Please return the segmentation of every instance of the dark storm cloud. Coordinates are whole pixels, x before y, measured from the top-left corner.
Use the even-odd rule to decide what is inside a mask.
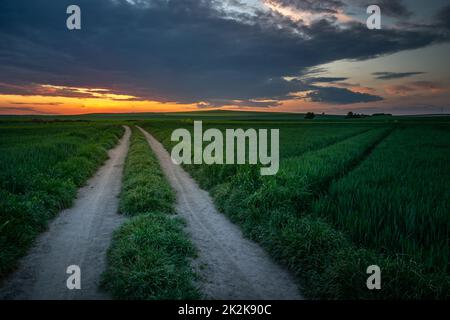
[[[371,74],[374,75],[376,79],[383,80],[388,80],[404,78],[410,77],[416,75],[424,74],[424,72],[376,72]]]
[[[377,0],[373,1],[371,0],[369,1],[364,1],[366,6],[374,4],[379,6],[382,12],[382,14],[393,17],[402,18],[410,17],[413,13],[404,5],[403,0]]]
[[[284,77],[295,77],[312,67],[342,59],[360,60],[408,49],[413,49],[448,40],[447,36],[427,30],[382,29],[376,32],[369,31],[365,25],[358,23],[347,24],[345,30],[328,20],[321,20],[309,25],[295,25],[272,13],[259,12],[252,18],[238,19],[225,16],[223,10],[218,10],[218,1],[194,0],[143,0],[134,6],[123,0],[77,0],[82,12],[82,31],[69,31],[66,27],[66,9],[73,1],[35,0],[1,0],[0,5],[0,93],[31,94],[36,93],[37,83],[71,87],[105,88],[112,93],[132,95],[139,99],[149,99],[163,102],[221,104],[239,101],[243,104],[267,106],[262,100],[280,100],[290,98],[293,92],[314,90],[313,99],[331,100],[346,103],[373,101],[381,98],[345,90],[318,87],[304,81],[286,81]],[[91,94],[62,89],[47,95],[63,94],[70,96],[89,97]]]
[[[345,88],[327,87],[323,87],[318,90],[311,92],[307,94],[307,98],[314,102],[322,102],[332,104],[349,104],[365,102],[371,102],[380,101],[384,99],[374,95],[363,93],[353,92]]]
[[[436,20],[438,21],[438,25],[447,29],[450,30],[450,4],[441,9],[436,15]]]

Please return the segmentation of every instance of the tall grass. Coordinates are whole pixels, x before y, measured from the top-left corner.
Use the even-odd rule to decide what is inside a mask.
[[[190,259],[196,256],[194,248],[183,230],[183,220],[173,215],[175,198],[172,190],[165,179],[160,169],[159,164],[142,133],[134,127],[130,147],[125,167],[120,203],[120,212],[133,217],[114,233],[112,244],[108,252],[108,266],[103,276],[102,285],[117,299],[157,300],[176,299],[195,299],[201,297],[194,284],[195,275],[190,266]]]
[[[26,253],[36,236],[46,228],[48,220],[54,216],[58,211],[70,206],[76,194],[76,190],[94,173],[96,169],[107,157],[107,149],[114,145],[123,131],[122,126],[92,124],[48,125],[27,124],[19,126],[0,127],[0,279],[14,269],[19,258]]]

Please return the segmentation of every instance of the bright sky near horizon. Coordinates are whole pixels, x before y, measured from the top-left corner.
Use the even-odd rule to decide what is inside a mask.
[[[385,112],[399,114],[450,113],[450,3],[445,0],[378,0],[382,15],[382,30],[369,30],[366,26],[366,7],[374,1],[361,0],[119,0],[75,1],[81,9],[81,30],[68,30],[66,26],[66,9],[73,1],[28,0],[1,0],[0,5],[0,114],[73,114],[107,112],[159,112],[204,110],[221,108],[226,109],[302,112],[309,111],[342,114],[350,111],[362,113]]]

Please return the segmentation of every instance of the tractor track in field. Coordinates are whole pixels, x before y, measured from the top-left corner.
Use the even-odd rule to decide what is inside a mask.
[[[4,280],[3,285],[0,289],[0,299],[53,299],[57,300],[76,299],[110,299],[109,295],[99,290],[100,277],[106,266],[106,253],[111,240],[113,231],[126,219],[118,214],[118,207],[123,168],[128,149],[131,132],[130,127],[125,127],[126,131],[116,147],[108,151],[109,158],[93,177],[88,180],[86,185],[79,190],[73,206],[64,210],[52,220],[47,231],[40,235],[34,245],[20,262],[19,269],[8,278]],[[71,275],[65,272],[70,265],[78,265],[81,270],[81,290],[69,290],[66,285],[67,278]]]
[[[239,228],[217,211],[211,198],[207,192],[201,189],[197,184],[183,168],[172,163],[171,156],[165,149],[153,136],[143,129],[138,127],[144,134],[150,146],[157,157],[164,173],[177,195],[176,209],[178,214],[183,217],[187,224],[186,228],[198,252],[198,257],[194,262],[197,273],[201,275],[200,288],[207,299],[303,299],[299,292],[294,278],[285,269],[274,263],[265,251],[256,243],[245,238]]]
[[[330,177],[323,182],[316,186],[316,190],[324,190],[320,192],[315,192],[313,195],[314,198],[317,199],[323,196],[329,192],[330,187],[333,182],[343,178],[355,169],[365,161],[379,145],[389,137],[396,129],[395,127],[386,128],[386,132],[382,135],[375,141],[358,157],[352,160],[344,170],[335,175]],[[343,140],[351,139],[352,137]],[[376,130],[375,128],[371,130]],[[364,132],[359,134],[366,133]]]

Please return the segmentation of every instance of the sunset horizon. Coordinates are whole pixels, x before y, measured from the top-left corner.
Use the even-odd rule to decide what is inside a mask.
[[[219,109],[276,112],[345,114],[351,112],[367,114],[390,113],[395,115],[446,114],[450,112],[450,85],[448,55],[450,51],[450,7],[445,0],[432,1],[425,5],[420,1],[381,1],[380,30],[371,30],[366,26],[368,1],[320,1],[252,0],[233,1],[127,0],[76,1],[80,10],[79,29],[69,30],[65,23],[72,17],[65,12],[70,2],[62,1],[57,3],[47,0],[37,2],[15,1],[13,6],[9,0],[0,3],[0,114],[36,114],[66,115],[96,113],[175,112]]]

